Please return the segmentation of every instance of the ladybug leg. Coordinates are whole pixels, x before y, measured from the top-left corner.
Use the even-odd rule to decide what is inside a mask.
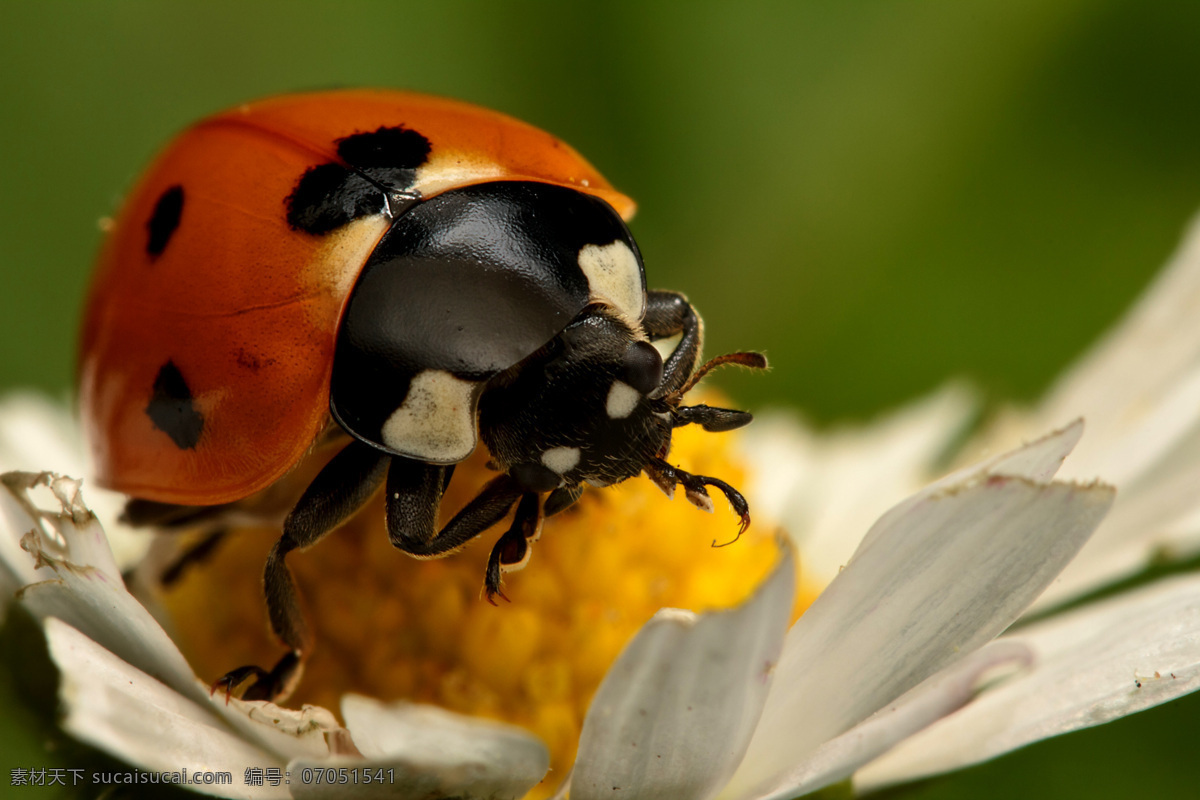
[[[738,538],[750,525],[749,505],[740,492],[726,482],[716,478],[692,474],[671,465],[660,458],[655,458],[642,469],[648,476],[668,497],[673,497],[676,484],[684,486],[687,499],[699,509],[712,513],[713,504],[706,487],[713,487],[722,492],[739,518],[740,524]]]
[[[237,685],[252,677],[256,680],[243,694],[244,699],[280,700],[290,693],[299,680],[303,660],[312,647],[312,637],[298,604],[296,587],[285,562],[285,556],[293,550],[308,548],[343,523],[371,497],[383,482],[389,456],[356,441],[350,443],[327,464],[304,493],[284,522],[282,535],[269,553],[264,572],[265,595],[271,628],[289,650],[270,671],[254,666],[241,667],[228,673],[213,684],[214,690],[223,687],[228,696]]]
[[[192,506],[158,502],[135,498],[127,501],[120,517],[121,522],[136,527],[151,526],[166,530],[175,530],[199,527],[204,523],[218,519],[231,508],[231,504],[207,506]]]
[[[208,533],[201,539],[183,552],[163,570],[159,578],[160,585],[165,588],[174,585],[191,566],[202,563],[212,556],[217,547],[228,532],[226,529],[219,529]]]
[[[538,493],[526,492],[518,504],[511,526],[497,542],[491,551],[485,575],[486,600],[496,606],[495,595],[508,600],[501,588],[502,578],[505,573],[519,570],[525,567],[531,555],[531,544],[540,537],[544,517],[543,506]]]
[[[749,412],[737,410],[712,407],[705,405],[679,407],[673,416],[672,427],[679,427],[690,424],[699,424],[705,430],[709,432],[722,432],[734,430],[750,423],[753,417]]]
[[[682,333],[681,340],[664,363],[664,377],[661,386],[652,396],[660,397],[674,393],[688,381],[698,360],[702,341],[702,326],[699,316],[681,293],[659,290],[647,292],[647,303],[643,326],[651,340],[663,339]]]
[[[302,654],[295,652],[289,652],[279,659],[271,670],[252,665],[244,666],[231,671],[213,684],[212,689],[224,688],[228,700],[234,688],[249,679],[254,678],[255,682],[248,687],[243,694],[243,700],[257,700],[278,701],[290,694],[298,683],[302,673]]]
[[[387,478],[386,501],[386,515],[389,537],[395,547],[418,558],[434,558],[450,554],[501,520],[524,491],[511,476],[502,475],[494,479],[440,531],[436,532],[437,514],[446,481],[445,474],[448,467],[427,464],[402,458],[392,458]]]

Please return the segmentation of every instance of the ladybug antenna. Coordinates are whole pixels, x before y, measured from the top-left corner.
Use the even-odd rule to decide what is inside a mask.
[[[753,369],[768,369],[767,358],[759,352],[741,351],[715,357],[709,360],[696,370],[685,384],[678,390],[668,395],[665,399],[672,404],[678,404],[684,395],[693,388],[710,372],[716,368],[731,364]]]

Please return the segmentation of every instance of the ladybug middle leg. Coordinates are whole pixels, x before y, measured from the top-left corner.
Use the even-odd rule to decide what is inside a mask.
[[[269,670],[251,665],[232,670],[213,684],[213,689],[224,688],[227,696],[239,685],[251,677],[255,680],[242,695],[247,700],[280,700],[288,695],[299,681],[304,660],[312,646],[312,637],[298,604],[296,587],[285,562],[285,556],[293,550],[307,548],[341,525],[369,500],[383,482],[390,456],[360,442],[351,442],[326,465],[306,490],[284,522],[282,535],[269,553],[264,572],[264,584],[270,625],[273,631],[290,650]]]
[[[129,499],[120,515],[120,522],[136,527],[153,527],[165,533],[200,533],[202,538],[189,546],[175,553],[166,564],[159,566],[152,576],[157,586],[165,588],[177,583],[192,566],[202,563],[213,555],[228,532],[224,517],[231,509],[231,504],[211,506],[191,506],[158,502],[141,499]],[[132,570],[123,576],[127,582],[137,579],[136,571]]]
[[[520,497],[512,525],[492,548],[485,576],[485,590],[488,601],[494,604],[495,595],[505,598],[500,586],[503,573],[521,568],[529,560],[529,544],[538,538],[545,512],[539,493],[525,490],[510,476],[502,475],[494,479],[443,528],[435,534],[437,515],[442,495],[452,468],[395,458],[389,470],[387,485],[387,524],[391,541],[399,549],[418,558],[433,558],[449,554],[500,521]]]

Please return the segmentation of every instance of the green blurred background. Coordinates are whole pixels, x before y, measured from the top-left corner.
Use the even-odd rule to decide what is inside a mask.
[[[297,89],[366,85],[405,87],[459,97],[511,113],[566,138],[641,205],[634,226],[653,285],[686,291],[705,316],[710,350],[765,348],[776,369],[767,376],[723,375],[721,383],[749,406],[789,405],[822,424],[861,418],[933,389],[949,376],[969,376],[994,400],[1035,398],[1059,370],[1121,312],[1169,254],[1200,199],[1200,4],[1106,0],[818,3],[305,2],[0,2],[0,389],[35,386],[61,395],[71,384],[75,327],[102,216],[112,213],[124,189],[163,141],[197,117],[249,98]],[[901,797],[1193,797],[1200,777],[1191,755],[1200,719],[1196,698],[1095,730],[1038,745],[988,765],[902,791]],[[74,766],[70,749],[43,752],[46,731],[16,698],[27,639],[9,631],[0,672],[0,786],[11,766]]]

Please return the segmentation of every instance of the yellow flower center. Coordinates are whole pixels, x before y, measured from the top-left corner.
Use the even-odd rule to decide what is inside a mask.
[[[726,608],[745,600],[778,559],[774,525],[759,517],[736,544],[714,547],[734,538],[739,523],[721,496],[714,492],[715,514],[706,514],[688,504],[681,488],[672,501],[641,476],[614,487],[588,490],[574,507],[547,520],[527,569],[507,575],[505,592],[512,602],[492,606],[481,597],[484,567],[501,526],[447,559],[420,562],[395,550],[387,539],[381,501],[374,502],[342,529],[309,550],[288,556],[317,643],[292,704],[313,703],[337,710],[340,696],[350,690],[387,700],[403,698],[513,723],[537,734],[550,748],[552,772],[531,797],[546,796],[571,766],[587,707],[603,676],[626,643],[657,610],[666,606],[702,611]],[[260,577],[267,552],[279,532],[258,528],[233,531],[210,560],[189,570],[165,597],[181,648],[203,679],[212,680],[240,664],[271,665],[283,652],[266,630]],[[691,472],[719,477],[739,487],[745,473],[731,455],[733,434],[717,435],[686,427],[675,434],[671,460]],[[484,469],[482,455],[458,466],[443,504],[443,523],[495,474]],[[794,613],[798,614],[812,599],[811,593],[800,591]]]

